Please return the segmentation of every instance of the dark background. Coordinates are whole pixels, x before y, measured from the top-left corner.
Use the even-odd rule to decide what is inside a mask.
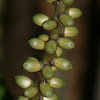
[[[35,25],[32,21],[32,16],[37,13],[43,13],[49,15],[47,16],[52,16],[53,14],[53,7],[52,5],[47,3],[42,0],[0,0],[0,100],[17,100],[18,95],[22,95],[24,90],[17,86],[15,82],[15,76],[19,74],[23,74],[29,76],[30,78],[35,79],[37,74],[33,73],[31,74],[25,71],[22,66],[27,57],[31,56],[35,56],[38,58],[42,56],[40,51],[33,50],[30,46],[29,46],[27,41],[33,37],[37,37],[40,34],[45,33],[42,28],[39,27]],[[78,28],[80,32],[78,36],[71,39],[75,42],[75,46],[76,45],[74,49],[69,51],[64,51],[64,53],[61,57],[67,58],[71,61],[73,65],[73,69],[70,71],[65,72],[61,71],[57,71],[56,75],[63,78],[66,84],[65,88],[57,89],[56,93],[58,93],[60,99],[58,100],[100,100],[100,47],[100,24],[99,26],[100,20],[100,1],[98,0],[75,0],[74,4],[70,6],[67,7],[76,7],[81,9],[83,13],[83,14],[79,19],[75,19],[75,27],[77,27]]]

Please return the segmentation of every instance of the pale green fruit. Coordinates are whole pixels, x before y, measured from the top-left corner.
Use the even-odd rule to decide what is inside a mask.
[[[70,49],[74,48],[74,43],[71,39],[65,38],[59,38],[58,41],[59,46],[60,46],[65,49]]]
[[[57,67],[53,66],[52,65],[52,69],[54,72],[57,71]]]
[[[38,61],[32,60],[28,60],[24,62],[23,66],[26,71],[31,72],[35,72],[40,71],[41,67],[40,69],[40,63]]]
[[[44,41],[48,41],[49,37],[49,36],[45,34],[41,34],[39,37],[39,39],[43,40]]]
[[[18,99],[19,100],[29,100],[29,99],[23,96],[19,96]]]
[[[71,5],[74,1],[75,0],[62,0],[65,5]]]
[[[49,17],[46,15],[40,13],[35,15],[32,17],[34,23],[39,26],[42,26],[43,22],[46,22],[44,21],[49,20]]]
[[[82,15],[82,11],[80,9],[76,8],[70,8],[68,11],[69,16],[71,16],[73,18],[78,18]]]
[[[55,94],[52,94],[54,95],[50,98],[44,97],[42,97],[42,100],[58,100],[58,96]]]
[[[52,3],[58,0],[44,0],[49,3]]]
[[[27,60],[31,60],[38,61],[36,58],[32,57],[28,57]]]
[[[64,81],[59,78],[52,78],[50,81],[50,86],[54,88],[60,88],[64,86],[66,84],[63,82]]]
[[[53,70],[52,70],[50,65],[46,65],[43,69],[42,72],[43,77],[48,80],[52,78],[54,75],[54,74]]]
[[[48,97],[49,98],[53,96],[53,90],[52,89],[48,83],[41,83],[40,86],[40,90],[42,94],[44,97]]]
[[[58,57],[60,57],[62,55],[63,51],[61,47],[57,46],[56,55]]]
[[[43,50],[44,48],[44,41],[41,40],[37,38],[32,38],[32,39],[28,41],[29,45],[33,48],[39,50]]]
[[[28,98],[32,98],[33,97],[38,93],[38,89],[34,87],[28,87],[30,88],[26,88],[24,92],[24,96]]]
[[[32,86],[33,81],[29,78],[27,76],[21,75],[19,75],[15,77],[16,81],[17,84],[22,88],[28,88],[31,84]]]
[[[74,21],[69,15],[65,14],[61,14],[60,17],[60,21],[61,21],[63,25],[68,26],[73,26],[74,25]]]
[[[52,20],[48,20],[43,23],[43,27],[45,30],[49,30],[48,31],[53,29],[57,27],[57,25],[56,21]]]
[[[77,28],[75,27],[65,27],[64,30],[64,37],[73,37],[77,35],[78,35],[79,32]]]
[[[72,69],[72,65],[70,61],[66,59],[61,58],[57,58],[54,63],[54,65],[58,68],[62,70],[68,70]]]
[[[49,40],[45,45],[45,52],[48,54],[54,54],[56,51],[57,45],[55,41],[51,40]]]

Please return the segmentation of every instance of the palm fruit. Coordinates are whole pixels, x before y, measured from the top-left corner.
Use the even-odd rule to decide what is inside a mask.
[[[71,5],[74,1],[75,0],[62,0],[65,5]]]
[[[28,57],[27,60],[31,60],[38,61],[36,58],[32,57]]]
[[[24,92],[24,96],[28,98],[32,98],[33,97],[38,93],[38,89],[34,87],[28,87],[30,88],[26,88]]]
[[[64,37],[73,37],[77,35],[78,35],[79,32],[77,28],[75,27],[65,27],[64,30]]]
[[[48,83],[41,83],[40,86],[40,90],[42,94],[44,97],[48,97],[49,98],[53,96],[53,90],[52,89]]]
[[[56,56],[59,57],[61,56],[63,51],[61,47],[57,46],[56,52]]]
[[[43,25],[42,25],[45,30],[49,30],[48,31],[53,29],[57,27],[57,25],[56,21],[52,20],[48,20],[44,22]]]
[[[57,67],[53,66],[52,65],[52,69],[54,72],[57,71]]]
[[[23,96],[19,96],[18,99],[19,100],[29,100],[29,99]]]
[[[52,70],[50,65],[46,65],[43,69],[42,72],[43,77],[48,80],[52,78],[54,75],[54,74],[53,70]]]
[[[65,49],[70,49],[74,48],[74,43],[71,39],[65,38],[59,38],[58,41],[59,46],[60,46]]]
[[[73,18],[78,18],[82,15],[82,11],[80,9],[76,8],[69,8],[68,11],[69,16],[71,16]]]
[[[23,66],[26,71],[31,72],[35,72],[40,71],[41,67],[40,69],[40,65],[39,61],[33,60],[28,60],[24,62]]]
[[[72,65],[69,60],[61,58],[56,58],[54,62],[54,66],[55,66],[60,69],[63,70],[68,70],[72,69]]]
[[[40,61],[40,70],[42,70],[44,66],[44,62],[42,61]]]
[[[74,25],[74,21],[69,15],[65,14],[61,14],[60,17],[60,21],[61,21],[63,25],[68,26],[73,26]]]
[[[46,22],[44,21],[49,20],[49,17],[46,15],[40,13],[35,15],[34,14],[33,18],[32,18],[34,23],[39,26],[42,26],[43,22]]]
[[[22,75],[19,75],[15,77],[16,81],[17,84],[22,88],[27,88],[31,85],[33,84],[31,83],[34,83],[31,79],[26,76]]]
[[[50,98],[44,97],[42,97],[42,100],[58,100],[58,96],[55,94],[52,94],[54,95]]]
[[[49,40],[45,45],[45,52],[48,54],[54,54],[56,51],[57,45],[55,41],[51,40]]]
[[[38,50],[43,50],[44,48],[44,41],[40,40],[42,39],[35,38],[33,38],[28,41],[28,42],[31,47]]]
[[[38,38],[44,41],[48,41],[49,37],[49,36],[45,34],[41,34]]]
[[[49,3],[52,3],[58,0],[44,0]]]
[[[50,86],[54,88],[60,88],[64,86],[66,84],[63,82],[64,81],[59,78],[52,78],[49,83],[50,83]]]

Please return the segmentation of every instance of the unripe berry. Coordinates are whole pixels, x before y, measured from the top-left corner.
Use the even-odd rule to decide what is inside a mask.
[[[64,37],[73,37],[77,35],[78,35],[79,32],[77,28],[75,27],[65,27],[64,30]]]
[[[63,70],[68,70],[72,69],[72,65],[69,60],[61,58],[56,58],[54,62],[54,66],[55,66],[60,69]]]
[[[33,48],[39,50],[43,50],[44,48],[44,41],[41,40],[37,38],[32,38],[32,39],[28,41],[29,45]]]
[[[34,14],[33,18],[32,18],[34,23],[39,26],[42,26],[43,22],[50,19],[49,18],[47,15],[45,15],[40,13],[35,15]]]
[[[64,86],[66,84],[63,82],[64,81],[59,78],[52,78],[50,81],[50,86],[54,88],[60,88]]]
[[[53,70],[52,70],[50,65],[46,65],[43,69],[42,72],[43,77],[48,80],[52,78],[54,75],[54,74]]]
[[[68,26],[73,26],[74,25],[74,21],[71,17],[66,14],[61,14],[60,17],[60,21],[61,21],[63,25]]]
[[[54,72],[57,71],[57,67],[53,66],[52,65],[52,69]]]
[[[44,41],[48,41],[49,37],[49,36],[45,34],[41,34],[38,38]]]
[[[65,5],[71,5],[74,1],[75,0],[62,0]]]
[[[29,99],[23,96],[19,96],[18,99],[19,100],[29,100]]]
[[[48,97],[49,98],[53,96],[53,90],[52,89],[48,83],[41,83],[40,86],[40,90],[42,94],[44,97]]]
[[[82,11],[80,9],[76,8],[70,8],[68,11],[69,16],[71,16],[73,18],[78,18],[82,15]]]
[[[74,48],[74,42],[71,40],[67,38],[60,38],[58,39],[58,43],[62,48],[66,49],[70,49]]]
[[[22,75],[19,75],[15,77],[16,79],[16,83],[22,88],[28,88],[31,84],[32,86],[32,80],[26,76]]]
[[[28,57],[27,60],[39,61],[35,58],[33,57]]]
[[[56,55],[58,57],[60,57],[61,56],[63,51],[61,47],[57,46]]]
[[[48,31],[53,29],[57,27],[57,25],[56,21],[52,20],[48,20],[43,23],[43,27],[45,30],[49,30]]]
[[[55,41],[51,40],[49,40],[45,45],[45,52],[48,54],[54,54],[56,51],[57,45]]]
[[[28,98],[32,98],[33,97],[38,93],[38,89],[34,87],[28,87],[30,88],[26,88],[24,92],[24,96]]]

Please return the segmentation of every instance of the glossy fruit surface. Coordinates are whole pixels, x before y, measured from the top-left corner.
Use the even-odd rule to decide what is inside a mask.
[[[65,5],[71,5],[74,1],[75,0],[62,0]]]
[[[26,71],[31,72],[35,72],[40,71],[41,67],[40,69],[40,65],[39,61],[32,60],[28,60],[24,62],[23,66]]]
[[[57,67],[53,66],[52,65],[52,69],[54,72],[57,71]]]
[[[23,96],[19,96],[18,99],[19,100],[29,100],[29,99]]]
[[[48,80],[52,78],[54,75],[54,74],[53,70],[52,70],[50,65],[46,65],[43,69],[42,72],[43,77]]]
[[[26,88],[24,92],[24,96],[28,98],[31,98],[35,96],[38,92],[37,88],[33,87],[28,87],[30,88]]]
[[[58,100],[58,96],[55,94],[52,94],[54,95],[50,98],[44,97],[42,97],[42,100]]]
[[[62,55],[63,51],[61,47],[57,46],[56,52],[56,56],[59,57]]]
[[[64,86],[66,84],[63,82],[64,81],[59,78],[52,78],[50,81],[50,86],[54,88],[60,88]]]
[[[41,34],[39,37],[39,39],[43,40],[44,41],[48,41],[49,37],[49,36],[45,34]]]
[[[49,98],[53,96],[53,92],[52,89],[48,83],[41,83],[40,86],[40,90],[42,94],[44,97],[48,97]]]
[[[34,14],[33,18],[32,18],[34,23],[39,26],[42,26],[43,22],[49,19],[50,18],[46,15],[40,13],[35,15]]]
[[[62,70],[68,70],[72,69],[72,65],[69,60],[61,58],[57,58],[54,63],[54,65],[58,68]]]
[[[39,50],[43,50],[44,48],[44,41],[41,40],[37,38],[32,38],[32,39],[28,41],[29,45],[33,48]]]
[[[61,14],[60,17],[60,21],[61,21],[63,25],[68,26],[73,26],[74,25],[74,21],[69,15],[65,14]]]
[[[64,30],[64,37],[73,37],[77,36],[79,32],[77,28],[75,27],[65,27]]]
[[[32,57],[28,57],[27,60],[31,60],[38,61],[36,58]]]
[[[68,11],[69,16],[71,16],[73,18],[78,18],[82,15],[82,11],[80,9],[76,8],[70,8]]]
[[[74,48],[74,43],[71,39],[65,38],[60,38],[58,41],[59,46],[60,46],[65,49],[70,49]]]
[[[45,30],[49,30],[48,31],[53,29],[57,27],[57,25],[56,21],[50,20],[48,20],[43,23],[43,27]]]
[[[54,54],[56,51],[57,45],[55,41],[51,40],[49,40],[45,45],[45,52],[48,54]]]
[[[22,75],[19,75],[15,77],[16,81],[17,84],[22,88],[27,88],[32,84],[32,80],[26,76]]]

